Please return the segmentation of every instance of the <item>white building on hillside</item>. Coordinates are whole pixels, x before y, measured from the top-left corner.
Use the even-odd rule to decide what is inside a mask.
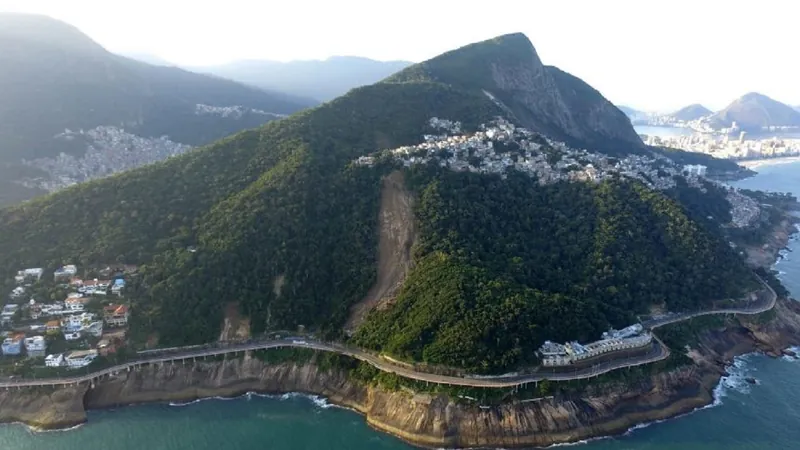
[[[43,357],[46,350],[46,342],[43,336],[32,336],[24,339],[24,343],[27,354],[32,357]]]
[[[85,367],[92,363],[98,354],[97,350],[91,349],[92,350],[77,351],[73,351],[69,353],[65,356],[65,360],[67,367],[71,369],[75,369]]]
[[[45,363],[46,367],[61,367],[65,365],[65,361],[62,354],[50,354],[52,355],[47,355],[45,359]]]
[[[538,352],[544,366],[548,367],[569,365],[605,354],[618,351],[642,348],[652,344],[653,335],[644,330],[640,324],[636,324],[621,330],[610,330],[602,334],[602,339],[583,345],[577,342],[569,342],[564,345],[547,341],[541,347]]]

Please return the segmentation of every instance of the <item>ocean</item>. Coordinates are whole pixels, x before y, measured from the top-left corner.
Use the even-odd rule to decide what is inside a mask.
[[[0,425],[0,450],[221,450],[409,450],[413,448],[392,437],[370,429],[362,417],[350,411],[331,406],[321,398],[290,394],[282,396],[263,396],[251,395],[229,400],[210,399],[183,405],[157,404],[90,412],[88,424],[70,430],[54,432],[33,432],[23,425]],[[738,358],[716,390],[716,404],[676,419],[636,427],[625,435],[578,444],[575,448],[589,450],[766,450],[800,449],[800,361],[787,357],[778,359],[752,354]],[[758,175],[736,183],[736,186],[794,193],[800,197],[800,162],[760,166]],[[789,247],[796,252],[787,252],[776,268],[782,272],[781,278],[795,296],[800,297],[800,245],[794,240]],[[746,382],[745,377],[755,377],[756,386]]]

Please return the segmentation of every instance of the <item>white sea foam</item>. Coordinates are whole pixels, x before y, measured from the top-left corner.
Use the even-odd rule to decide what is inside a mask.
[[[188,402],[180,403],[182,402],[170,402],[168,406],[179,407],[183,407],[188,406],[199,403],[204,401],[215,400],[220,400],[225,401],[230,400],[234,400],[241,397],[226,397],[217,396],[213,397],[207,397],[201,398]]]
[[[796,356],[784,355],[780,358],[785,361],[790,362],[798,361],[799,358]],[[800,354],[800,347],[793,346],[786,349],[786,350],[790,351],[796,354]]]
[[[13,423],[15,424],[22,425],[26,427],[31,433],[50,433],[67,432],[76,430],[82,427],[86,424],[82,423],[71,427],[66,428],[52,429],[45,429],[32,426],[18,422]]]

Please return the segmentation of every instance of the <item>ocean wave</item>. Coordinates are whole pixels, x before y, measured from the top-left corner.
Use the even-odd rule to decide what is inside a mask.
[[[622,435],[626,436],[630,435],[636,431],[646,428],[652,425],[686,417],[699,411],[717,407],[723,404],[723,399],[732,391],[743,394],[749,394],[752,384],[746,380],[752,378],[751,373],[755,370],[749,363],[750,358],[756,353],[752,353],[735,357],[732,363],[726,367],[727,375],[722,377],[712,392],[713,400],[710,404],[697,408],[689,412],[668,419],[664,419],[641,423],[631,427]]]
[[[187,402],[169,402],[168,405],[175,407],[183,407],[188,406],[202,402],[212,400],[219,400],[223,401],[234,400],[245,396],[235,397],[228,397],[216,396],[214,397],[207,397],[201,398]]]
[[[784,361],[791,362],[798,361],[799,358],[796,356],[784,355],[780,358]],[[786,350],[790,351],[796,354],[800,354],[800,347],[794,346],[787,348]]]
[[[15,422],[14,424],[22,425],[26,427],[29,431],[29,432],[37,434],[42,433],[52,433],[67,432],[76,430],[84,426],[85,422],[68,428],[50,429],[39,428],[34,426],[29,425],[19,422]]]
[[[326,398],[316,395],[293,392],[282,394],[264,394],[251,391],[237,397],[220,397],[222,396],[200,398],[189,402],[179,403],[181,402],[170,402],[168,406],[181,407],[189,406],[201,402],[212,400],[221,400],[225,401],[241,399],[245,399],[249,400],[254,397],[271,399],[284,401],[296,398],[301,398],[309,400],[317,407],[321,409],[338,408],[345,408],[328,402]]]
[[[731,391],[743,394],[749,394],[751,389],[752,384],[748,382],[748,378],[752,378],[751,374],[755,369],[748,363],[753,354],[748,354],[735,357],[733,363],[726,368],[728,375],[721,378],[719,383],[714,392],[715,400],[726,397]]]

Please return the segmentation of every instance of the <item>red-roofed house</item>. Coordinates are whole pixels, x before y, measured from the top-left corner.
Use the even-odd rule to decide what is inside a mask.
[[[118,305],[112,304],[104,308],[104,322],[111,327],[119,327],[126,326],[128,322],[128,309],[126,305]]]

